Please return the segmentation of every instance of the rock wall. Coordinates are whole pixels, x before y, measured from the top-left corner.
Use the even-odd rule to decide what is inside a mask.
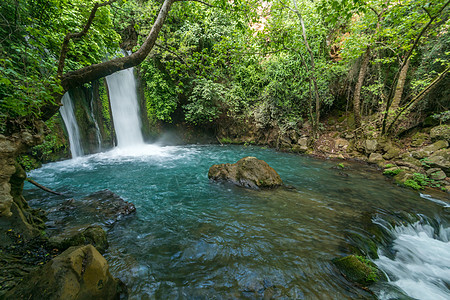
[[[0,135],[0,242],[5,245],[11,242],[6,233],[10,229],[14,229],[23,233],[23,235],[31,237],[39,233],[39,228],[42,223],[33,211],[28,205],[22,195],[23,184],[26,177],[25,172],[16,160],[19,155],[35,145],[42,143],[44,132],[44,124],[37,124],[38,132],[33,134],[29,131],[25,131],[9,136]]]
[[[87,154],[96,153],[104,149],[112,148],[113,144],[113,140],[112,119],[109,105],[104,113],[104,105],[102,97],[105,97],[101,93],[105,93],[105,89],[102,85],[105,83],[102,81],[94,81],[90,87],[78,87],[69,91],[73,104],[77,121],[79,127],[81,139],[81,144],[86,155]],[[108,114],[105,118],[104,114]]]

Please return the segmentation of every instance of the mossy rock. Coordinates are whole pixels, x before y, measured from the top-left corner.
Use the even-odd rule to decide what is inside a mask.
[[[437,126],[430,130],[430,136],[433,141],[440,140],[445,140],[448,142],[450,142],[450,126],[445,124],[443,125]]]
[[[126,286],[119,280],[113,277],[109,271],[109,267],[105,258],[91,245],[70,248],[41,267],[32,272],[20,283],[13,289],[7,292],[5,299],[80,299],[122,299],[126,298]]]
[[[216,181],[227,181],[242,187],[257,189],[264,188],[274,188],[282,185],[282,181],[278,173],[265,162],[254,157],[247,157],[240,159],[236,164],[224,164],[214,165],[210,167],[208,174],[209,179]]]
[[[352,233],[347,237],[351,240],[351,244],[350,248],[352,252],[362,256],[368,256],[372,258],[377,259],[378,255],[377,251],[378,249],[377,245],[372,239],[356,233]]]
[[[303,153],[307,151],[308,149],[309,148],[298,145],[294,145],[291,149],[292,152],[297,153]]]
[[[402,172],[403,171],[405,170],[399,167],[395,166],[394,167],[388,168],[386,168],[383,172],[384,175],[389,176],[395,176]]]
[[[398,174],[394,176],[394,182],[398,184],[403,184],[406,180],[414,178],[413,177],[413,173],[407,170],[402,170],[402,171],[398,173]]]
[[[333,263],[348,280],[358,283],[364,286],[367,286],[385,278],[384,274],[378,269],[374,263],[362,256],[349,255],[345,257],[334,259]]]
[[[391,145],[385,148],[387,149],[385,154],[383,154],[383,158],[387,160],[390,160],[399,156],[402,150],[396,147]]]
[[[423,145],[429,138],[429,137],[426,133],[418,132],[412,136],[411,141],[411,146],[414,147],[419,147]]]
[[[107,237],[106,233],[101,226],[95,225],[86,228],[74,234],[67,237],[57,237],[50,239],[57,249],[65,250],[73,246],[81,246],[90,244],[94,246],[101,254],[105,253],[109,245],[108,244]]]

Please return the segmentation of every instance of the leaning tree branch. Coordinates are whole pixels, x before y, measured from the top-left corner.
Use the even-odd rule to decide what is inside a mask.
[[[448,0],[436,13],[432,18],[428,11],[424,9],[430,18],[429,22],[423,27],[419,34],[416,38],[411,48],[406,55],[401,65],[394,78],[392,86],[389,93],[388,100],[386,104],[386,108],[383,119],[382,126],[382,135],[386,134],[387,118],[388,120],[389,110],[393,100],[394,93],[400,73],[405,66],[408,60],[417,46],[421,38],[435,20],[450,3],[450,0]]]
[[[43,121],[50,119],[58,110],[60,106],[60,102],[62,95],[70,89],[112,74],[118,71],[133,67],[141,63],[147,56],[153,48],[157,39],[159,33],[167,17],[172,5],[177,0],[164,0],[160,10],[156,19],[146,39],[138,51],[128,56],[118,58],[97,64],[94,64],[62,75],[60,83],[62,87],[62,91],[53,95],[55,99],[55,103],[49,103],[41,107],[41,117]],[[116,1],[117,0],[111,0],[107,2]]]
[[[418,94],[412,99],[399,111],[390,125],[387,131],[388,133],[391,132],[394,127],[394,126],[402,115],[414,108],[417,104],[419,102],[433,89],[437,86],[437,84],[443,80],[450,70],[450,66],[449,66],[440,74],[427,86]]]
[[[64,74],[61,80],[61,84],[65,92],[69,89],[92,81],[106,76],[118,71],[132,67],[133,67],[141,63],[147,56],[154,46],[160,31],[167,17],[171,7],[175,0],[165,0],[155,21],[146,39],[138,51],[128,56],[118,58],[97,64],[95,64]]]
[[[65,37],[62,45],[58,64],[57,77],[61,78],[62,76],[69,45],[70,40],[75,39],[79,39],[86,35],[92,24],[96,14],[98,8],[109,5],[118,0],[111,0],[101,3],[95,3],[92,9],[88,19],[82,31],[75,33],[67,33]]]

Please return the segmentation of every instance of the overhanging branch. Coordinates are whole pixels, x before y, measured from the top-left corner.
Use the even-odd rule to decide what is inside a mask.
[[[106,6],[111,4],[118,0],[110,0],[103,3],[96,3],[92,9],[88,19],[82,31],[75,33],[67,33],[65,37],[62,45],[58,64],[57,77],[60,78],[62,77],[65,61],[67,55],[69,42],[73,39],[79,39],[86,35],[91,26],[97,12],[98,8]]]

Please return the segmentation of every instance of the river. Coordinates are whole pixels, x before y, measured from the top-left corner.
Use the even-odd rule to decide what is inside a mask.
[[[374,294],[361,289],[345,280],[331,262],[333,258],[351,254],[349,235],[369,235],[364,229],[368,222],[378,222],[395,213],[403,211],[432,219],[442,227],[442,236],[449,234],[448,226],[449,216],[445,202],[393,184],[377,171],[362,165],[344,162],[346,168],[342,170],[333,162],[256,147],[207,145],[175,146],[140,145],[132,148],[116,148],[111,151],[48,164],[28,175],[43,185],[65,193],[76,200],[99,190],[108,189],[136,205],[137,212],[112,225],[104,224],[110,244],[106,257],[114,276],[121,278],[128,286],[131,299],[233,299],[238,298],[261,299],[367,299],[376,298],[387,299],[397,294],[424,299],[396,283],[399,275],[389,268],[389,259],[396,261],[395,253],[387,258],[380,250],[378,263],[390,277],[391,282],[377,285],[372,289]],[[209,182],[207,175],[210,165],[221,163],[233,163],[245,156],[254,156],[265,161],[279,173],[285,184],[296,188],[258,191],[237,187],[230,184]],[[90,223],[91,216],[62,212],[58,209],[65,200],[60,197],[45,194],[26,183],[24,194],[32,206],[49,210],[49,234],[56,232],[57,222],[74,227]],[[432,262],[427,260],[422,264],[443,264],[440,272],[448,272],[446,264],[450,259],[448,237],[441,239],[439,257]],[[424,284],[443,295],[448,295],[449,283],[441,273],[435,279],[425,280]],[[442,280],[440,285],[433,285],[435,280]],[[399,235],[406,232],[395,227]],[[434,234],[430,232],[430,240],[436,240]]]

